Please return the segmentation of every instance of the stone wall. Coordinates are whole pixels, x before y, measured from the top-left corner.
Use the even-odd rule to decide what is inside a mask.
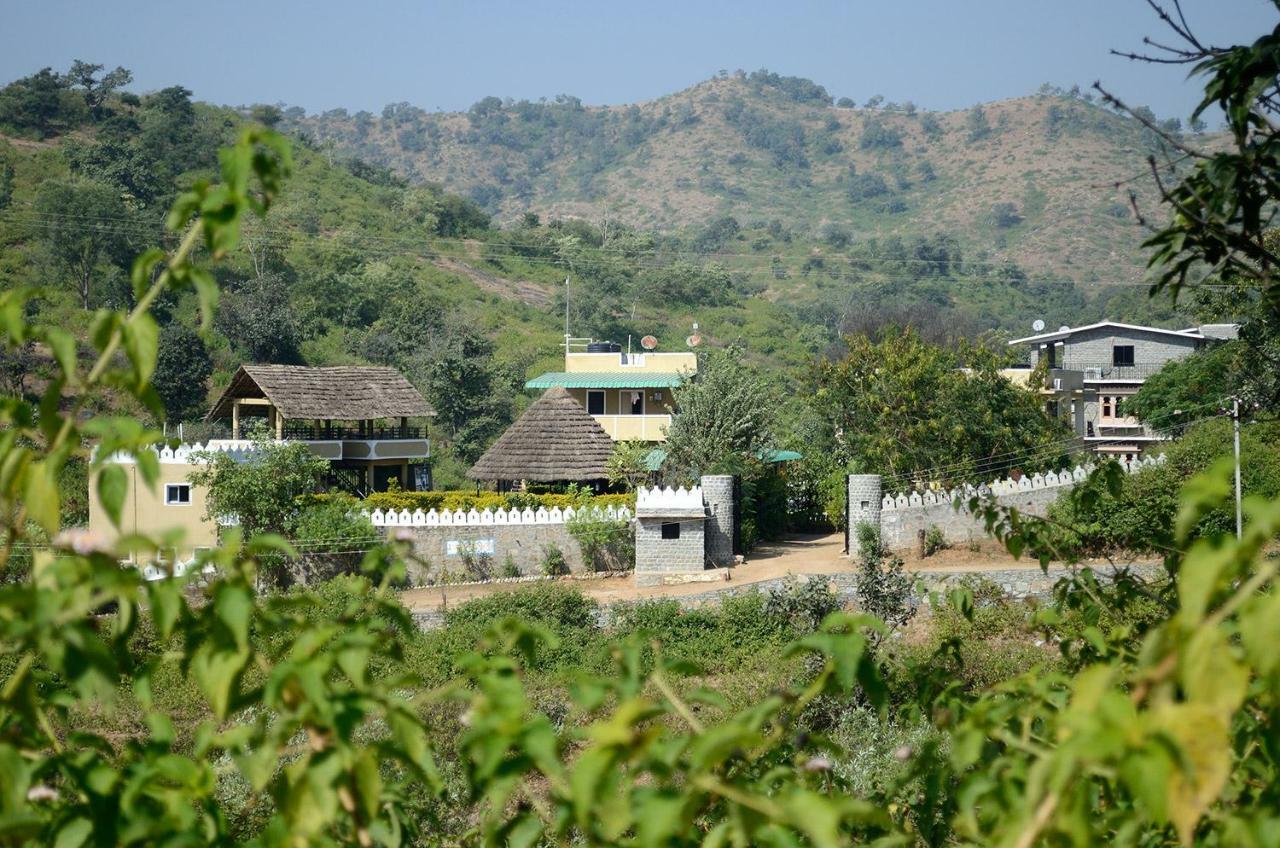
[[[489,577],[500,577],[509,556],[522,575],[541,575],[548,548],[553,545],[560,549],[571,573],[580,573],[585,568],[580,547],[564,523],[512,525],[403,526],[390,531],[411,543],[416,561],[408,563],[409,579],[414,586],[431,585],[440,582],[442,571],[449,573],[450,581],[485,579],[482,575],[467,571],[465,553],[470,552],[474,561],[486,563],[490,572]]]
[[[696,576],[705,571],[706,559],[704,527],[706,520],[701,518],[658,517],[651,518],[640,516],[636,522],[636,585],[651,586],[682,581],[691,575]],[[679,525],[679,539],[662,539],[662,526],[671,523]]]
[[[706,556],[710,564],[720,567],[733,565],[735,561],[734,541],[734,477],[730,475],[710,475],[702,477],[700,482],[707,513],[705,532]]]
[[[882,543],[891,550],[904,550],[917,546],[920,531],[928,531],[930,527],[938,527],[950,544],[964,544],[972,540],[981,540],[987,537],[984,523],[970,514],[967,508],[968,498],[963,497],[954,502],[949,501],[884,510],[881,514],[881,531]],[[1024,514],[1042,516],[1062,492],[1070,489],[1069,485],[1024,491],[997,496],[997,501],[1003,506],[1016,508]]]
[[[995,583],[1010,599],[1048,601],[1057,582],[1070,575],[1072,568],[1064,566],[1052,566],[1047,571],[1036,567],[989,570],[924,570],[908,573],[914,584],[914,599],[916,604],[927,608],[930,593],[944,594],[956,586],[979,581]],[[857,609],[856,574],[853,570],[834,574],[798,575],[742,584],[717,582],[713,587],[701,592],[653,600],[674,601],[686,609],[718,604],[731,597],[758,592],[763,594],[784,588],[789,580],[809,581],[814,580],[824,581],[837,595],[844,606]],[[422,629],[434,629],[443,625],[443,614],[438,610],[413,610],[413,619]],[[1159,579],[1165,573],[1159,564],[1142,564],[1130,568],[1146,580]],[[600,605],[596,619],[601,626],[607,626],[611,618],[610,605]],[[1110,566],[1097,566],[1094,571],[1105,581],[1114,572]]]
[[[1090,465],[1054,472],[997,480],[979,487],[967,486],[950,490],[903,493],[883,496],[879,516],[882,543],[891,550],[903,550],[917,546],[920,532],[936,526],[950,544],[961,544],[986,537],[985,524],[968,513],[967,503],[976,495],[994,495],[999,505],[1015,508],[1027,515],[1042,516],[1058,497],[1086,478],[1094,468]],[[848,522],[854,528],[859,520],[867,520],[869,511],[862,505],[876,475],[849,475]],[[1133,473],[1164,461],[1163,455],[1119,463],[1126,473]],[[850,555],[856,555],[856,545],[851,545]]]

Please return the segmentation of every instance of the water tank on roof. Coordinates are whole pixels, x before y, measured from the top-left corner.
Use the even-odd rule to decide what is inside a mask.
[[[617,353],[621,352],[621,344],[609,341],[597,341],[588,343],[587,350],[588,353]]]

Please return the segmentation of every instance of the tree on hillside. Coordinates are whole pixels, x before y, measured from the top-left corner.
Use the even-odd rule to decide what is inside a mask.
[[[241,285],[223,296],[218,307],[216,326],[243,354],[249,362],[264,364],[296,364],[302,362],[299,347],[300,337],[294,310],[289,301],[287,284],[278,275],[268,274]]]
[[[132,82],[133,78],[130,71],[120,66],[99,78],[98,74],[106,67],[101,64],[93,64],[77,59],[73,63],[67,77],[71,86],[78,86],[81,90],[85,103],[95,120],[102,116],[105,102],[110,96]]]
[[[42,218],[36,228],[42,243],[50,257],[59,281],[72,287],[79,296],[82,307],[87,310],[91,307],[95,284],[106,266],[122,266],[133,251],[130,235],[130,214],[116,189],[89,181],[50,181],[41,185],[34,207]]]
[[[991,127],[984,110],[980,104],[974,106],[966,115],[966,125],[968,132],[968,141],[972,143],[988,137],[991,133]]]
[[[82,122],[85,110],[82,98],[71,90],[67,78],[47,67],[38,72],[10,83],[0,90],[0,125],[20,132],[32,129],[38,138],[46,138],[54,134],[55,130],[77,126]]]
[[[156,368],[151,382],[162,400],[168,421],[176,422],[193,419],[203,413],[208,391],[208,382],[213,370],[213,362],[199,334],[184,324],[172,322],[164,327],[159,335]]]
[[[511,368],[495,360],[493,342],[473,327],[456,326],[425,357],[425,367],[415,368],[415,373],[422,373],[421,383],[425,395],[436,411],[435,425],[447,434],[456,455],[466,463],[473,463],[512,420],[514,399],[519,379]]]
[[[846,471],[884,474],[900,485],[915,482],[983,482],[1018,467],[1029,471],[1063,464],[1066,428],[1044,415],[1037,396],[1015,385],[999,373],[1000,358],[983,348],[946,348],[923,341],[915,330],[886,327],[874,336],[850,336],[845,339],[847,352],[840,360],[820,362],[811,378],[808,406],[823,424],[828,444],[814,447],[833,451]]]
[[[674,391],[673,407],[676,411],[664,445],[668,457],[662,471],[668,479],[693,480],[703,474],[735,470],[772,444],[778,399],[765,377],[743,363],[740,350],[730,348],[702,355],[696,379],[685,383]]]

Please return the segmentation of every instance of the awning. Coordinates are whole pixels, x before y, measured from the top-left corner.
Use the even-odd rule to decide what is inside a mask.
[[[684,381],[681,374],[669,372],[644,372],[638,371],[634,373],[622,372],[547,372],[527,381],[525,387],[531,389],[544,389],[556,387],[583,389],[624,389],[673,388],[678,386]]]

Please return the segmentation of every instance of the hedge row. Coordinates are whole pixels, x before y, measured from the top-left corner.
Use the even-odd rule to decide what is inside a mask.
[[[532,509],[577,506],[581,498],[566,494],[542,494],[477,492],[465,491],[441,491],[413,492],[405,491],[372,493],[361,502],[367,509],[396,510],[450,511],[475,509],[479,511],[518,508]],[[635,494],[607,494],[590,497],[589,505],[601,508],[626,506],[633,509],[635,505]]]

